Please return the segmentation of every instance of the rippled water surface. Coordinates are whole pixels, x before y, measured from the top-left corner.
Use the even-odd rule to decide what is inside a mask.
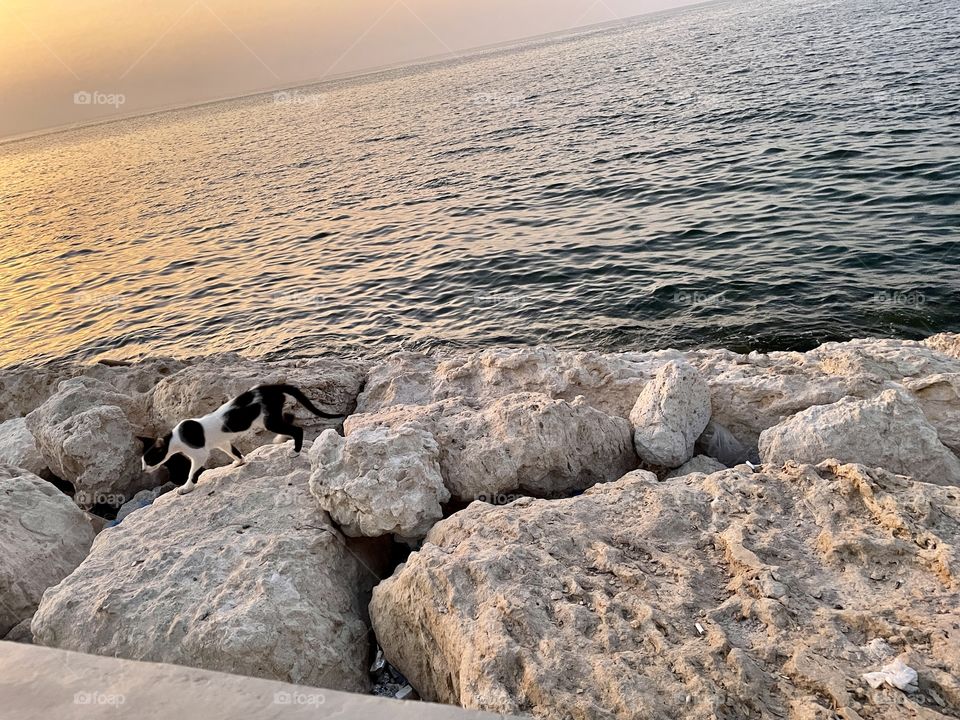
[[[592,349],[723,346],[739,349],[804,348],[827,339],[872,335],[918,336],[960,328],[960,24],[954,0],[777,0],[718,4],[437,64],[149,116],[0,145],[0,363],[62,355],[129,357],[144,353],[190,355],[229,350],[270,357],[336,352],[371,354],[399,348],[541,343]]]

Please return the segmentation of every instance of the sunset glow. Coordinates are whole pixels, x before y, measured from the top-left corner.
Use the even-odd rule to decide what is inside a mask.
[[[133,5],[119,0],[50,1],[4,0],[0,10],[0,137],[168,106],[189,104],[309,81],[420,58],[461,52],[469,48],[596,23],[613,21],[633,15],[686,4],[689,0],[500,0],[452,2],[448,0],[280,0],[267,4],[250,0],[154,0]],[[90,102],[76,102],[76,93],[90,93]]]

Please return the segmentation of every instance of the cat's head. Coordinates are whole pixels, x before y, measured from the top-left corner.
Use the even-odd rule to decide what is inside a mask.
[[[142,459],[142,464],[143,470],[150,472],[158,470],[168,458],[172,433],[167,433],[166,435],[155,440],[147,439],[141,439],[144,444],[144,453]]]

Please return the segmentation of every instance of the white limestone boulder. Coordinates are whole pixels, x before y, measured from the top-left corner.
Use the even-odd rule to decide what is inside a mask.
[[[0,463],[23,469],[42,478],[49,479],[52,475],[38,448],[35,440],[27,426],[25,418],[14,418],[0,423]]]
[[[358,429],[345,439],[333,430],[326,430],[313,445],[310,452],[312,471],[310,482],[311,493],[347,535],[373,537],[391,534],[410,540],[422,538],[443,513],[441,505],[450,500],[450,494],[444,485],[439,466],[439,446],[431,434],[414,422],[394,428],[379,426]]]
[[[476,399],[458,398],[425,405],[395,406],[374,414],[352,416],[344,423],[348,438],[361,429],[382,426],[396,428],[411,422],[417,423],[435,437],[440,449],[440,470],[445,484],[454,500],[467,502],[495,495],[519,492],[540,497],[562,497],[585,489],[597,483],[615,480],[639,464],[632,446],[629,422],[620,417],[612,417],[588,405],[582,398],[569,402],[534,393],[515,393],[485,402]]]
[[[365,388],[358,401],[358,412],[370,414],[397,405],[427,405],[435,402],[463,397],[488,401],[519,393],[535,393],[571,402],[579,396],[587,404],[607,414],[626,418],[637,396],[647,382],[666,361],[683,357],[675,350],[645,353],[604,354],[593,352],[558,351],[549,346],[509,349],[497,348],[446,357],[435,357],[413,352],[396,353],[371,369]]]
[[[937,431],[941,442],[956,454],[960,454],[960,372],[932,375],[904,380],[904,385],[916,399],[928,421]]]
[[[20,623],[34,614],[44,591],[58,583],[78,566],[86,556],[94,539],[94,529],[83,512],[69,498],[48,482],[19,468],[0,465],[0,637],[4,636]]]
[[[930,337],[922,341],[925,346],[935,350],[940,353],[960,361],[960,333],[941,333]]]
[[[84,376],[61,382],[56,393],[26,417],[26,424],[34,438],[45,463],[56,476],[72,483],[76,491],[74,501],[85,510],[97,505],[119,506],[136,492],[147,487],[154,482],[152,478],[143,474],[141,467],[142,444],[138,437],[143,431],[143,398],[118,393],[101,381]]]
[[[478,502],[434,526],[420,549],[374,590],[370,614],[385,657],[409,679],[424,699],[499,713],[585,720],[633,720],[637,718],[709,718],[950,717],[958,710],[960,663],[955,629],[960,560],[960,502],[955,489],[931,485],[858,466],[829,463],[754,474],[730,470],[664,482],[641,470],[570,499],[546,501],[524,498],[501,508]],[[877,639],[896,648],[918,672],[924,691],[933,690],[943,702],[915,706],[858,680],[875,662],[869,651]]]
[[[931,377],[960,373],[960,359],[949,350],[960,342],[960,337],[946,334],[922,342],[890,339],[862,339],[839,343],[827,343],[806,353],[784,352],[739,354],[720,350],[695,351],[687,354],[688,361],[698,367],[710,385],[713,407],[712,418],[727,428],[745,445],[756,448],[760,433],[799,412],[813,406],[830,404],[849,396],[870,400],[892,384],[928,383]]]
[[[884,468],[892,472],[914,477],[921,481],[939,485],[960,485],[960,459],[941,443],[936,429],[930,424],[917,401],[902,388],[886,390],[870,400],[845,398],[835,403],[808,408],[760,435],[760,450],[762,462],[778,465],[790,460],[802,463],[814,463],[833,458],[845,462]]]
[[[148,358],[138,362],[115,362],[103,361],[90,364],[71,362],[58,362],[37,366],[26,364],[0,370],[0,422],[8,419],[25,416],[37,408],[53,395],[62,381],[80,377],[85,377],[104,382],[118,393],[134,396],[148,391],[161,380],[185,367],[186,363],[168,358]]]
[[[35,643],[80,652],[183,665],[316,686],[355,691],[366,691],[369,642],[364,603],[373,578],[309,493],[310,464],[304,455],[292,456],[288,446],[267,446],[250,454],[244,467],[209,470],[191,495],[169,493],[98,535],[89,556],[69,577],[45,594],[31,626]]]
[[[885,383],[881,378],[863,373],[833,374],[824,371],[821,365],[804,353],[779,353],[742,355],[725,351],[704,351],[690,354],[689,361],[698,368],[710,387],[712,421],[727,429],[745,448],[756,449],[760,433],[793,415],[812,406],[833,403],[846,396],[872,397],[883,389]]]
[[[35,409],[54,393],[60,381],[79,374],[80,369],[71,365],[34,367],[26,365],[0,369],[0,421],[3,421],[24,416]]]
[[[686,362],[671,361],[662,367],[653,380],[643,388],[630,414],[630,420],[634,429],[633,439],[637,453],[641,459],[650,465],[670,469],[678,467],[692,458],[696,442],[710,420],[711,414],[710,390],[705,380],[695,368]]]

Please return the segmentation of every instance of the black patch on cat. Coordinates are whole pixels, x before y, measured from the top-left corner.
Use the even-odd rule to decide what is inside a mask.
[[[179,430],[179,434],[182,441],[189,446],[193,448],[202,448],[205,444],[205,433],[202,425],[198,422],[194,420],[188,420],[181,423]]]
[[[257,393],[249,391],[242,394],[232,401],[230,409],[225,413],[222,428],[223,432],[232,433],[246,432],[260,415],[262,410]]]
[[[190,460],[181,454],[177,453],[170,457],[164,465],[168,471],[169,481],[178,487],[183,485],[187,482],[191,465]]]
[[[295,443],[295,452],[300,452],[303,444],[303,430],[295,425],[286,421],[282,410],[277,413],[266,413],[264,420],[264,426],[266,430],[280,435],[284,435],[293,438]]]
[[[281,410],[287,396],[293,398],[315,416],[330,419],[337,419],[343,416],[325,412],[316,407],[308,397],[297,387],[287,384],[278,384],[274,385],[261,385],[256,388],[260,395],[267,410],[266,414],[271,414],[278,406]]]
[[[167,434],[153,442],[146,450],[143,457],[145,464],[149,467],[155,467],[161,464],[167,456],[169,445],[172,438],[172,433]]]
[[[234,399],[231,404],[238,407],[248,406],[252,404],[256,401],[256,394],[253,390],[242,393]]]

